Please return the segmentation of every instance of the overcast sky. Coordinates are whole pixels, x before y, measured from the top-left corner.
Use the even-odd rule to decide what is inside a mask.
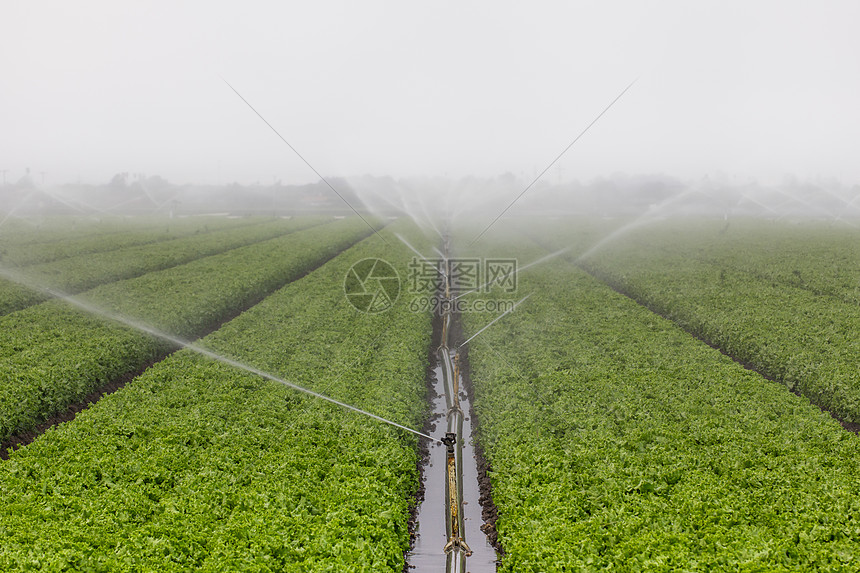
[[[0,8],[0,168],[13,182],[29,167],[39,183],[43,170],[46,183],[105,182],[116,172],[157,174],[177,183],[273,182],[305,183],[317,178],[221,80],[226,78],[322,175],[494,175],[508,171],[526,178],[540,171],[634,79],[638,81],[563,158],[546,177],[585,180],[615,172],[667,174],[689,179],[719,174],[742,179],[777,180],[789,172],[801,178],[836,177],[847,183],[860,183],[860,33],[860,3],[852,1],[642,2],[373,2],[231,2],[4,0]]]

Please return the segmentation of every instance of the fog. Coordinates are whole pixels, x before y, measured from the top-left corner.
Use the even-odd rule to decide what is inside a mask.
[[[500,209],[529,183],[634,79],[637,83],[530,190],[523,204],[563,195],[572,209],[607,185],[620,193],[611,203],[623,206],[630,181],[650,181],[652,192],[635,200],[655,205],[681,187],[705,194],[731,188],[730,205],[785,203],[777,190],[789,184],[802,196],[815,186],[830,212],[851,202],[860,179],[856,148],[860,127],[859,5],[852,2],[537,2],[404,3],[384,2],[287,3],[46,1],[4,3],[0,11],[5,27],[0,39],[0,166],[5,182],[4,206],[21,198],[8,187],[33,188],[80,197],[81,187],[109,185],[119,173],[129,186],[139,181],[165,181],[178,189],[164,197],[191,204],[195,187],[260,189],[319,184],[319,178],[222,80],[226,80],[324,177],[351,182],[342,193],[362,193],[360,180],[391,178],[401,189],[443,177],[453,189],[469,176],[498,191],[493,207]],[[778,200],[744,199],[751,189],[765,189]]]
[[[766,448],[784,450],[785,436],[810,437],[818,412],[776,396],[752,416],[744,410],[771,391],[758,382],[777,381],[857,425],[850,391],[859,271],[854,247],[860,225],[860,34],[860,3],[849,1],[587,1],[297,2],[6,0],[0,7],[0,315],[4,323],[8,421],[0,421],[0,456],[44,431],[30,426],[59,411],[73,412],[152,367],[136,401],[159,403],[133,423],[167,446],[178,444],[200,460],[219,444],[199,421],[207,412],[161,383],[171,378],[220,408],[256,387],[189,364],[185,380],[178,348],[279,384],[446,447],[421,447],[423,485],[416,497],[441,523],[410,521],[410,568],[420,567],[419,548],[435,570],[472,554],[459,532],[467,520],[473,547],[495,535],[486,474],[479,494],[471,427],[484,413],[470,409],[469,348],[486,342],[471,355],[497,405],[536,402],[520,435],[488,420],[490,442],[524,445],[509,467],[521,468],[532,451],[557,467],[546,447],[590,426],[600,443],[614,427],[631,429],[622,449],[691,446],[682,420],[740,425],[742,444],[674,490],[683,504],[709,506],[695,490],[726,468],[750,469],[761,438],[784,433]],[[605,490],[656,496],[670,491],[697,457],[670,459],[657,452]],[[437,407],[421,429],[417,425],[422,372],[433,383],[426,350],[436,355]],[[243,409],[271,434],[319,426],[316,414],[272,424],[277,411]],[[389,502],[407,488],[380,464],[378,484],[360,470],[361,489]],[[766,531],[753,522],[753,538],[725,543],[744,559],[772,554]],[[60,429],[17,459],[26,465],[74,435]],[[801,466],[813,479],[830,471],[830,442]],[[254,456],[233,430],[253,430],[220,416],[221,439]],[[495,571],[497,555],[489,545],[470,562],[471,571]],[[647,411],[663,387],[692,398],[659,409]],[[566,378],[595,387],[580,405],[564,391]],[[170,468],[141,448],[138,459],[173,484]],[[397,302],[423,320],[374,318]],[[352,451],[325,452],[344,459],[335,476],[347,491]],[[768,378],[757,381],[730,370],[728,357]],[[146,428],[161,421],[168,401],[173,418],[158,436]],[[115,334],[94,317],[135,330],[141,337]],[[713,365],[688,334],[714,345]],[[673,518],[637,501],[655,524]],[[256,552],[248,558],[291,559],[298,554]],[[798,499],[798,489],[777,490],[770,500]],[[547,274],[517,284],[519,274],[540,268]],[[159,438],[193,427],[184,443]],[[481,353],[506,339],[515,341],[505,352]],[[386,511],[391,528],[407,504]],[[372,536],[396,539],[374,522]],[[206,546],[181,559],[207,559]],[[648,468],[666,458],[670,474]],[[805,528],[806,518],[773,529]],[[547,485],[571,477],[547,472]],[[590,508],[560,505],[570,516]],[[647,425],[633,425],[637,407]],[[437,505],[445,497],[447,526]],[[289,490],[274,501],[292,504]],[[595,513],[595,526],[613,525]],[[383,434],[359,437],[369,445]]]
[[[576,181],[559,183],[522,179],[509,173],[493,178],[450,178],[332,177],[308,184],[286,184],[280,181],[267,184],[175,185],[159,177],[134,176],[123,173],[100,185],[70,184],[43,187],[32,182],[31,178],[0,190],[0,237],[15,231],[4,224],[18,218],[38,227],[56,216],[93,220],[121,216],[152,215],[171,218],[198,215],[289,217],[315,213],[342,216],[368,214],[382,218],[407,217],[433,236],[442,236],[442,228],[455,223],[485,228],[501,217],[537,216],[541,217],[580,216],[591,218],[634,218],[639,223],[655,223],[668,217],[689,216],[718,218],[757,217],[774,221],[808,219],[860,228],[860,185],[846,186],[833,179],[815,184],[786,177],[774,186],[755,183],[735,184],[724,178],[705,177],[692,183],[666,176],[629,176],[621,174],[596,178],[586,183]]]

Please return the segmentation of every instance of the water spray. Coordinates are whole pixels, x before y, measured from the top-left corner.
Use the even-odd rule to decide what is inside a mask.
[[[433,265],[433,262],[428,259],[419,251],[414,247],[403,237],[399,233],[394,233],[395,237],[397,238],[420,258],[425,262],[429,264]],[[446,290],[448,287],[448,274],[441,268],[435,266],[436,270],[442,277],[446,279]],[[447,262],[448,258],[442,255],[443,259]]]
[[[6,215],[0,222],[0,227],[2,227],[14,214],[28,199],[36,193],[36,191],[31,191],[17,202],[16,204]]]
[[[517,201],[542,178],[545,173],[554,165],[585,135],[588,130],[600,120],[603,115],[609,111],[615,104],[639,79],[634,79],[631,83],[626,86],[572,141],[566,148],[553,159],[541,173],[537,175],[531,183],[521,192],[468,244],[471,245],[478,241]]]
[[[524,271],[531,267],[544,263],[565,253],[573,248],[573,246],[569,246],[556,251],[529,263],[527,265],[520,267],[501,276],[493,279],[476,288],[461,293],[453,298],[456,300],[466,295],[480,291],[494,282],[501,282],[510,277],[515,277],[519,275],[519,273]]]
[[[530,297],[534,293],[530,293],[521,299],[517,302],[510,308],[494,319],[489,323],[478,331],[465,341],[458,346],[457,348],[458,352],[460,349],[489,328],[494,324],[503,318],[508,314],[512,312],[522,303]]]
[[[54,298],[62,300],[85,312],[119,323],[182,348],[233,367],[272,381],[354,412],[435,442],[441,442],[441,440],[354,406],[301,386],[275,375],[197,345],[192,342],[164,332],[154,327],[105,309],[67,293],[37,284],[25,277],[19,272],[0,266],[0,276]]]
[[[294,154],[324,182],[329,188],[387,245],[387,240],[380,234],[378,230],[365,219],[335,188],[332,184],[315,169],[275,128],[271,123],[270,123],[225,79],[221,78],[224,82],[253,112],[292,150]]]
[[[656,206],[643,212],[630,222],[615,230],[600,240],[576,258],[576,262],[578,263],[583,261],[599,249],[638,227],[649,223],[660,213],[667,208],[685,197],[696,192],[695,190],[688,190],[665,200]]]
[[[436,411],[441,414],[443,404],[446,423],[444,436],[440,441],[444,446],[444,479],[437,482],[444,489],[445,527],[445,542],[441,549],[445,559],[447,573],[465,573],[467,569],[467,559],[473,556],[473,551],[466,539],[466,520],[464,496],[464,449],[468,447],[464,433],[466,415],[460,401],[460,349],[471,340],[483,332],[526,300],[526,296],[458,347],[451,347],[453,316],[453,304],[443,305],[441,313],[437,316],[441,323],[440,345],[436,351],[438,362],[438,380],[441,384],[444,396],[444,403],[438,405]],[[451,293],[457,288],[454,276],[441,270],[445,285],[439,285],[439,293],[448,303],[455,300]],[[495,554],[486,543],[478,542],[475,559],[486,559],[488,550],[495,558]],[[441,252],[437,249],[443,261],[449,261],[450,249],[449,239],[445,236]],[[411,248],[403,238],[397,237]],[[424,257],[413,248],[418,256]],[[472,517],[480,520],[480,515]],[[435,560],[431,566],[437,567]]]

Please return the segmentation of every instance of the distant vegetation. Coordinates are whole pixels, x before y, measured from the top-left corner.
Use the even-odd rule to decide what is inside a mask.
[[[174,184],[159,176],[119,173],[103,184],[67,184],[53,187],[36,184],[30,175],[0,188],[0,216],[68,215],[124,215],[161,214],[172,216],[218,212],[242,215],[286,216],[311,212],[348,216],[354,210],[387,216],[420,214],[429,210],[498,212],[501,204],[511,202],[528,187],[528,192],[518,199],[511,214],[536,213],[588,214],[603,217],[680,214],[710,215],[725,218],[742,215],[775,219],[800,217],[834,221],[860,218],[860,185],[847,186],[835,181],[803,182],[788,178],[777,186],[765,186],[757,183],[706,177],[696,181],[683,181],[663,174],[637,175],[616,174],[587,181],[552,182],[549,174],[530,187],[534,176],[507,173],[493,178],[464,177],[456,180],[436,177],[401,179],[383,176],[332,177],[305,185],[285,184],[278,180],[268,183],[241,184],[237,182],[219,185]]]

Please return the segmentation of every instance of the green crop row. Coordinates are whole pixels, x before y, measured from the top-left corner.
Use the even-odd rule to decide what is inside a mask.
[[[584,262],[588,269],[642,303],[674,321],[685,329],[769,377],[782,382],[848,422],[860,422],[860,373],[857,368],[860,345],[856,332],[860,319],[860,306],[843,300],[849,293],[835,285],[842,296],[825,296],[815,292],[825,290],[820,286],[813,289],[775,278],[795,275],[788,268],[803,267],[800,276],[812,275],[798,253],[786,264],[783,254],[777,247],[786,230],[778,227],[768,241],[760,240],[757,249],[751,244],[734,257],[736,267],[755,265],[761,269],[755,273],[727,266],[715,258],[726,261],[732,248],[707,250],[696,246],[704,244],[705,231],[691,232],[673,226],[641,231],[599,251]],[[828,256],[822,249],[828,244],[810,239],[810,269],[818,268],[845,255],[843,245],[832,245],[834,251]],[[804,226],[794,226],[795,242],[804,235]],[[655,245],[668,245],[668,235],[674,236],[675,246],[660,248]],[[736,261],[744,258],[750,261],[742,265]],[[760,229],[752,237],[765,234]]]
[[[0,568],[4,571],[201,571],[310,572],[314,571],[401,572],[409,542],[407,519],[418,481],[416,436],[184,349],[156,365],[121,390],[99,401],[72,421],[51,430],[0,464]],[[426,414],[425,377],[431,328],[429,315],[410,312],[404,299],[384,314],[362,314],[348,304],[342,287],[349,267],[363,258],[382,256],[405,277],[411,252],[384,230],[389,246],[372,236],[303,278],[292,283],[199,342],[205,347],[410,427],[420,427]]]
[[[155,243],[218,230],[234,229],[267,221],[272,219],[256,218],[230,219],[222,217],[194,217],[178,219],[159,219],[144,218],[139,221],[135,218],[126,219],[123,226],[89,224],[83,223],[70,228],[65,224],[56,229],[52,227],[37,231],[14,233],[0,226],[0,264],[8,266],[20,266],[46,263],[68,257],[102,252],[140,245]]]
[[[244,226],[177,239],[96,253],[73,256],[49,263],[31,266],[19,271],[26,279],[34,284],[72,294],[78,293],[99,285],[139,276],[146,273],[176,266],[190,261],[272,238],[322,223],[324,218],[308,217],[289,221],[279,220],[256,225]],[[0,280],[0,316],[46,300],[48,295],[8,280]],[[100,238],[104,242],[110,242],[116,238],[111,235]]]
[[[860,441],[808,401],[744,368],[643,307],[618,294],[574,266],[555,261],[521,273],[516,298],[532,293],[527,302],[469,343],[468,356],[480,442],[491,465],[492,494],[499,513],[497,528],[505,553],[501,570],[514,572],[604,571],[855,571],[860,563]],[[493,246],[492,255],[518,258],[521,265],[546,253],[527,246],[528,241],[512,237]],[[491,317],[475,313],[462,316],[467,336],[485,325]],[[513,296],[494,291],[493,297]]]
[[[769,282],[804,289],[818,295],[832,296],[853,304],[860,304],[860,258],[857,246],[860,242],[860,232],[854,227],[815,222],[793,223],[744,219],[733,219],[729,221],[703,220],[671,220],[638,229],[612,247],[611,252],[635,246],[638,252],[646,252],[649,259],[660,257],[668,260],[693,258],[729,270],[742,271]]]
[[[154,217],[148,216],[127,217],[123,216],[58,216],[36,217],[16,217],[14,212],[5,215],[0,226],[0,245],[4,246],[23,245],[75,240],[89,236],[126,232],[131,229],[142,230],[152,230],[165,225],[165,220],[163,216]],[[181,225],[197,226],[201,221],[204,225],[208,222],[194,218],[175,219]]]
[[[368,227],[357,217],[243,247],[133,279],[104,285],[81,295],[81,300],[114,314],[122,315],[182,338],[194,339],[263,297],[321,264],[370,233]],[[0,317],[0,440],[31,427],[106,383],[123,375],[136,371],[168,350],[169,345],[130,328],[85,313],[58,299]]]

